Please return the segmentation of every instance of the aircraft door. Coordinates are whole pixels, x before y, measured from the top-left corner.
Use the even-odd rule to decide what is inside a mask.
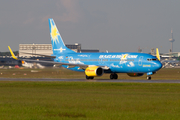
[[[142,66],[143,56],[140,56],[139,58],[138,65],[141,66]]]

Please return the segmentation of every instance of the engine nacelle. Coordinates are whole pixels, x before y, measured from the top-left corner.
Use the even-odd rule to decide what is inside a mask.
[[[143,73],[127,73],[128,76],[132,77],[136,77],[143,76],[145,74]]]
[[[85,74],[89,77],[91,77],[102,76],[104,72],[102,68],[97,66],[89,66],[91,67],[87,67],[85,70]]]

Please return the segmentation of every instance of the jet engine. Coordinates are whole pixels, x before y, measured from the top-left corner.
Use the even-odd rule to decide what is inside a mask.
[[[143,76],[145,74],[143,73],[127,73],[128,76],[132,77],[136,77]]]
[[[89,67],[88,67],[85,69],[85,73],[86,75],[91,77],[102,76],[104,72],[102,68],[97,66],[91,66]]]

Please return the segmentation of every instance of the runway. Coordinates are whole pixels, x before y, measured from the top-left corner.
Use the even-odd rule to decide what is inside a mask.
[[[74,82],[116,82],[120,83],[118,82],[134,83],[180,83],[180,80],[124,80],[118,79],[118,80],[102,79],[87,80],[85,79],[59,79],[43,78],[0,78],[0,81],[59,81]]]

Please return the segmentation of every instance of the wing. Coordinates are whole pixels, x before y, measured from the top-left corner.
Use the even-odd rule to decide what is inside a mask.
[[[53,64],[57,66],[66,65],[73,67],[73,66],[76,67],[74,66],[85,67],[89,66],[84,64],[80,64],[66,63],[61,62],[49,61],[39,60],[25,59],[21,59],[19,60],[30,62],[40,63],[44,63]]]
[[[58,66],[66,65],[69,67],[67,68],[72,68],[77,66],[81,68],[78,69],[85,69],[90,66],[98,66],[105,70],[108,70],[110,68],[108,66],[96,65],[92,65],[82,64],[68,63],[59,62],[51,61],[36,60],[28,59],[20,59],[20,60],[29,62],[42,63],[55,64],[53,65]]]
[[[61,62],[49,61],[39,60],[25,59],[19,59],[16,57],[15,56],[10,47],[9,45],[8,47],[10,52],[13,58],[13,59],[29,62],[42,63],[55,64],[53,65],[58,66],[66,65],[69,67],[67,68],[72,68],[77,66],[81,68],[79,69],[85,69],[90,66],[98,66],[106,70],[110,68],[108,66],[96,65],[92,65],[82,64],[68,63]],[[37,55],[44,56],[48,57],[47,55],[35,54]],[[57,56],[49,56],[50,58],[54,58]]]

